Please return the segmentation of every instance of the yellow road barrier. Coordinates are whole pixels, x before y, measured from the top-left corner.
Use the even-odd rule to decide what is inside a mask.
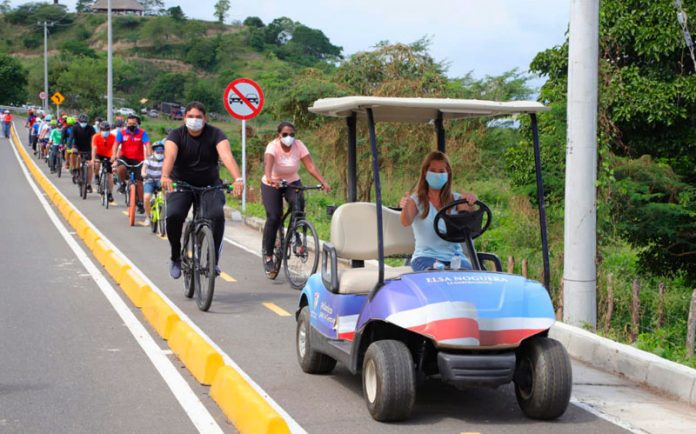
[[[143,314],[148,320],[153,327],[163,339],[168,340],[175,324],[180,321],[179,317],[169,305],[158,294],[153,291],[150,291],[145,298],[142,309]]]
[[[187,367],[191,372],[198,382],[204,385],[211,385],[217,372],[224,364],[221,354],[217,351],[205,340],[201,336],[196,334],[192,338],[188,349],[182,360]]]
[[[142,277],[133,269],[128,269],[122,276],[121,280],[119,283],[121,287],[134,305],[139,308],[143,307],[146,297],[152,290]]]
[[[110,252],[110,254],[106,256],[104,264],[107,271],[112,277],[115,281],[120,282],[122,279],[124,273],[131,268],[125,260],[118,254],[114,252]]]

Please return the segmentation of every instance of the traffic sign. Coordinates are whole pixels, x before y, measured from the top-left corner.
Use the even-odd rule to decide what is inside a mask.
[[[261,112],[264,102],[264,95],[259,85],[251,79],[241,78],[233,81],[226,87],[223,97],[225,107],[230,115],[240,120],[247,120],[255,117]]]
[[[51,96],[51,100],[57,105],[61,105],[64,102],[65,98],[60,92],[56,92]]]
[[[46,92],[42,91],[41,91],[39,95],[39,98],[42,100],[46,100],[47,98],[48,97]]]

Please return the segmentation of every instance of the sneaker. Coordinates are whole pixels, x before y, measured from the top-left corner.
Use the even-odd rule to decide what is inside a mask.
[[[111,202],[115,202],[114,201],[113,195],[109,193],[107,198],[108,202],[113,203]]]
[[[93,192],[91,184],[88,184],[86,188],[87,193],[91,193]]]
[[[264,268],[266,273],[272,273],[274,270],[275,269],[273,260],[271,259],[265,262]]]
[[[142,203],[138,203],[137,206],[137,213],[140,214],[144,214],[145,212],[144,205]]]
[[[221,273],[221,269],[219,265],[217,265],[216,264],[215,269],[216,276],[219,276]]]
[[[146,217],[143,223],[144,226],[150,226],[151,223],[150,219]]]
[[[176,260],[178,261],[171,261],[170,264],[170,276],[174,279],[179,279],[181,275],[181,260]]]
[[[125,194],[125,187],[126,189],[125,183],[120,183],[118,188],[118,192],[122,194]]]

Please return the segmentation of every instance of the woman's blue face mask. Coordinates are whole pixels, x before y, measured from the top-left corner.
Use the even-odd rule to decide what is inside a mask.
[[[448,180],[448,173],[446,172],[441,173],[429,171],[427,171],[426,176],[426,180],[431,189],[438,190],[442,189]]]

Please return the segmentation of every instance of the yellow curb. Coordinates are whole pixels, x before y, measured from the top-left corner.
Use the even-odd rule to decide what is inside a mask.
[[[76,211],[74,209],[74,212],[69,216],[68,221],[73,228],[77,232],[80,226],[79,227],[80,224],[84,225],[86,224],[83,217]]]
[[[85,233],[83,239],[84,241],[86,246],[92,251],[94,250],[94,245],[96,241],[100,239],[100,237],[98,233],[94,230],[92,228],[88,228],[88,229]]]
[[[267,433],[272,434],[291,433],[290,429],[286,422],[256,390],[252,388],[242,376],[230,366],[223,366],[218,371],[211,388],[210,395],[223,411],[226,416],[232,421],[240,433]]]
[[[196,334],[192,327],[184,321],[179,321],[174,324],[168,341],[168,345],[176,356],[183,362],[190,347],[191,341]]]
[[[146,297],[152,291],[148,284],[143,280],[137,272],[132,269],[127,269],[123,275],[119,284],[134,305],[139,308],[142,308]]]
[[[212,346],[199,335],[195,334],[192,338],[188,350],[184,355],[183,362],[198,382],[204,385],[211,385],[219,368],[223,366],[223,359],[220,353],[215,350]]]
[[[94,243],[93,253],[96,258],[100,264],[105,264],[107,256],[112,252],[112,250],[107,243],[100,239]]]
[[[118,254],[112,251],[105,257],[106,261],[103,265],[106,269],[106,270],[116,282],[120,282],[122,278],[124,273],[131,268],[123,258]]]
[[[157,293],[150,291],[146,296],[143,303],[142,311],[144,316],[163,339],[168,340],[175,324],[180,321],[179,317],[167,303]]]

